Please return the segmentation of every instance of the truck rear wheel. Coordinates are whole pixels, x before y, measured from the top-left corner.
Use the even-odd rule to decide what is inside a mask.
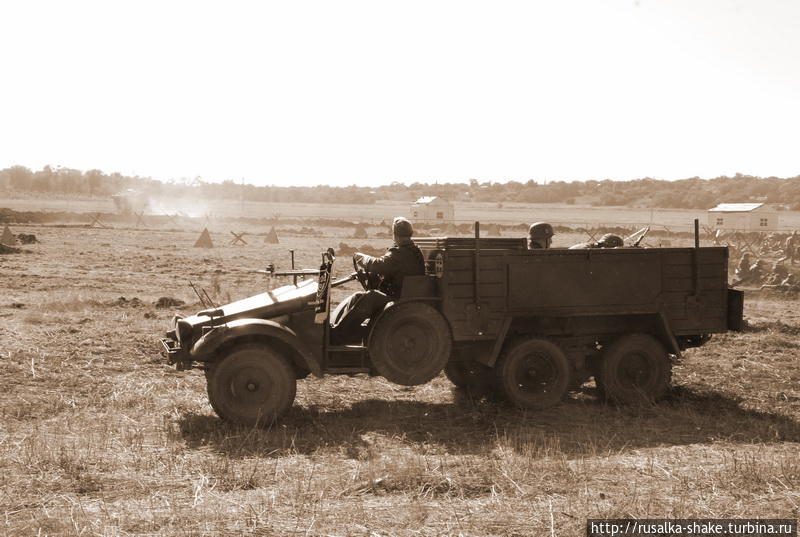
[[[449,325],[442,315],[430,305],[420,302],[407,302],[393,305],[386,309],[376,320],[369,337],[368,349],[372,364],[377,373],[393,383],[408,386],[424,384],[437,376],[444,368],[450,356],[452,344]]]
[[[251,426],[271,424],[277,417],[287,411],[294,401],[296,390],[296,373],[287,359],[268,347],[257,344],[244,344],[233,348],[212,365],[207,372],[207,390],[212,409],[224,420],[239,424]]]
[[[552,342],[541,339],[524,339],[511,344],[500,357],[495,367],[495,383],[506,398],[516,406],[529,409],[542,409],[556,404],[565,394],[571,377],[569,362],[562,350]]]
[[[621,403],[631,404],[656,400],[664,396],[669,391],[671,383],[671,366],[667,351],[661,343],[648,334],[629,334],[622,337],[609,346],[602,355],[596,376],[596,381],[600,395],[609,400]]]

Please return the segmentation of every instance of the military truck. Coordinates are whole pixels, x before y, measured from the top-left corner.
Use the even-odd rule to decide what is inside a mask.
[[[170,364],[182,370],[196,367],[205,371],[209,401],[220,418],[248,425],[271,422],[293,404],[297,380],[309,375],[358,374],[380,375],[400,385],[420,385],[444,372],[459,389],[495,394],[522,408],[541,409],[557,403],[567,391],[594,377],[601,397],[622,403],[659,399],[670,389],[672,364],[684,350],[705,344],[713,334],[742,328],[743,293],[728,287],[728,253],[725,247],[665,248],[566,249],[528,250],[524,239],[481,238],[476,224],[476,238],[415,238],[426,258],[426,275],[405,278],[400,298],[366,320],[353,334],[336,334],[342,310],[331,311],[330,289],[357,278],[367,292],[375,292],[376,283],[360,270],[336,282],[330,280],[335,259],[332,249],[323,254],[320,268],[279,271],[270,266],[264,273],[294,277],[296,282],[224,306],[209,308],[189,317],[175,316],[172,328],[161,341]],[[298,282],[297,277],[314,276]]]

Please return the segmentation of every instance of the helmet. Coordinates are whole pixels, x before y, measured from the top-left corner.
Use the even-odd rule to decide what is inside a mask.
[[[551,238],[554,234],[553,227],[549,223],[541,222],[537,222],[530,225],[529,230],[529,236],[534,239],[547,239]]]
[[[598,242],[598,246],[605,248],[613,248],[620,247],[624,246],[624,242],[622,238],[614,234],[609,233],[602,236]]]
[[[405,237],[410,238],[413,234],[413,228],[411,222],[407,219],[401,216],[393,218],[392,230],[395,235],[399,237]]]

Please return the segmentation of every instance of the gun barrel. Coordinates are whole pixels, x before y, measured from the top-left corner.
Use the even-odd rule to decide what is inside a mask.
[[[321,272],[317,269],[303,269],[281,270],[268,270],[260,269],[255,272],[276,276],[282,276],[305,275],[317,275]]]

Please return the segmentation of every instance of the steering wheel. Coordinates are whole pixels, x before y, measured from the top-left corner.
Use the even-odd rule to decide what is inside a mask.
[[[354,274],[355,278],[359,281],[365,291],[370,291],[369,282],[369,276],[366,271],[359,267],[357,263],[356,254],[353,254],[352,261],[353,259]]]

